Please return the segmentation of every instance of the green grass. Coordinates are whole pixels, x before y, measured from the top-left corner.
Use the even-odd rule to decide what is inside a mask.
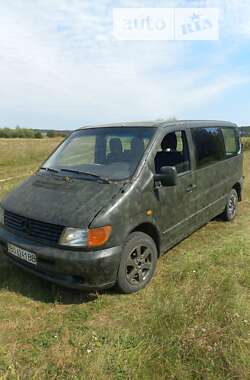
[[[0,378],[5,379],[181,379],[250,379],[250,193],[250,152],[245,152],[245,171],[246,179],[244,197],[237,219],[231,223],[212,221],[173,249],[159,260],[156,276],[148,287],[139,293],[127,296],[119,295],[111,291],[87,295],[58,288],[28,274],[10,265],[1,256],[0,269]],[[18,159],[18,151],[11,149],[7,159],[0,149],[1,170],[3,174],[26,172],[37,166],[53,147],[48,140],[36,157],[35,151],[31,154],[30,141],[26,141],[26,149],[23,145],[22,159]],[[2,196],[18,183],[10,181],[7,187],[0,190]]]

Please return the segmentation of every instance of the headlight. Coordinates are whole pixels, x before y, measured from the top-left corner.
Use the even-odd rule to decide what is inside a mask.
[[[111,226],[105,226],[103,227],[90,229],[86,230],[87,229],[65,228],[60,240],[60,244],[65,246],[78,247],[97,247],[102,245],[106,243],[110,236],[112,230]]]
[[[0,224],[4,224],[4,210],[1,206],[0,204]]]
[[[87,246],[87,230],[82,229],[66,228],[65,228],[61,237],[60,242],[61,245],[71,246],[76,247]]]

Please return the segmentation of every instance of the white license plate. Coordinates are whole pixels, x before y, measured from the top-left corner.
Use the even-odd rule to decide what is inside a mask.
[[[16,257],[34,265],[37,265],[37,258],[35,254],[20,248],[12,244],[8,244],[8,252],[12,255]]]

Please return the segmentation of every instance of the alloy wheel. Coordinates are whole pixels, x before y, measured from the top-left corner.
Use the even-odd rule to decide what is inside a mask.
[[[231,219],[232,218],[235,216],[237,207],[237,198],[235,194],[231,194],[231,196],[228,203],[228,213]]]
[[[132,285],[137,285],[147,280],[148,276],[149,276],[152,265],[152,253],[149,247],[141,245],[136,247],[132,250],[128,256],[128,258],[126,268],[126,274],[128,282]]]

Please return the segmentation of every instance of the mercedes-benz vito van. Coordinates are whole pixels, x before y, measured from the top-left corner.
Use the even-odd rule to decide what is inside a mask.
[[[0,248],[13,263],[43,278],[64,286],[88,290],[107,288],[116,285],[124,293],[132,293],[144,287],[151,279],[155,271],[157,258],[201,226],[220,214],[229,221],[235,217],[238,203],[242,198],[242,150],[237,126],[228,122],[210,121],[179,121],[175,122],[152,122],[130,123],[85,127],[75,131],[60,145],[38,171],[1,201],[0,214]]]

